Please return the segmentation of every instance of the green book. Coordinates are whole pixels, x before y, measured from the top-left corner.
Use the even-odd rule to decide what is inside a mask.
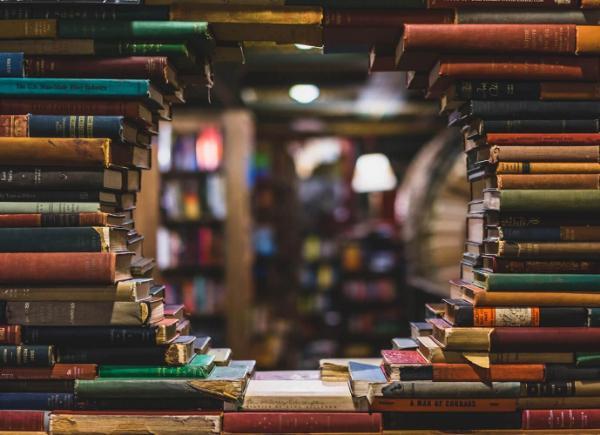
[[[600,291],[600,274],[531,274],[509,273],[490,273],[479,270],[474,271],[475,284],[483,288],[488,291],[571,291],[575,292]]]
[[[154,40],[174,40],[179,41],[186,40],[211,41],[212,37],[208,29],[208,23],[204,22],[180,21],[118,21],[96,20],[58,20],[58,34],[60,38],[70,38],[104,40]]]
[[[504,213],[519,212],[534,212],[538,214],[558,212],[600,212],[600,190],[579,190],[575,189],[563,190],[546,189],[526,190],[505,190],[499,191],[495,189],[486,189],[484,192],[484,205],[487,210],[496,210]]]
[[[177,367],[173,366],[140,366],[118,365],[101,365],[99,368],[99,377],[104,378],[206,378],[210,373],[214,366],[214,356],[209,355],[199,354],[194,357],[187,365]]]
[[[575,357],[576,367],[600,367],[600,353],[576,353]]]

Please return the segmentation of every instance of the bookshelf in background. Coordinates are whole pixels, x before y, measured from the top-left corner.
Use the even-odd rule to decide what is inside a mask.
[[[170,129],[159,140],[159,167],[161,175],[160,208],[160,224],[157,237],[157,264],[167,287],[167,297],[170,303],[183,304],[190,317],[194,331],[211,335],[217,343],[225,341],[224,314],[225,293],[224,278],[224,219],[226,219],[225,186],[223,171],[223,137],[220,124],[216,122],[203,125],[193,132]]]

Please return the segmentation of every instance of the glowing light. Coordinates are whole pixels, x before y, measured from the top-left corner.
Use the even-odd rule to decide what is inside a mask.
[[[317,47],[309,45],[301,44],[294,44],[297,49],[302,50],[310,50],[316,48],[318,48]]]
[[[384,154],[377,153],[367,154],[362,155],[357,159],[352,181],[352,187],[355,192],[362,193],[384,191],[391,190],[396,187],[397,181],[389,160]]]
[[[289,93],[290,98],[302,104],[308,104],[316,100],[320,96],[320,91],[318,87],[314,85],[310,84],[296,84],[290,88]]]

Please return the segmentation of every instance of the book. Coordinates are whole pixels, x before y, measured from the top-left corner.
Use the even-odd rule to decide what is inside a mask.
[[[381,352],[383,359],[383,367],[390,380],[410,380],[431,379],[431,365],[417,350],[382,350]]]
[[[400,27],[405,24],[428,23],[452,23],[454,20],[454,11],[438,10],[425,11],[417,10],[401,10],[355,9],[344,9],[327,9],[323,11],[323,16],[322,23],[324,27],[349,27],[353,28],[370,27]]]
[[[233,412],[223,414],[223,431],[227,433],[316,433],[363,433],[380,432],[382,425],[381,413],[355,413],[347,412],[341,413],[329,412]]]
[[[144,365],[140,366],[120,365],[99,365],[98,376],[102,378],[111,377],[124,377],[128,378],[139,377],[165,377],[206,378],[214,367],[214,357],[206,355],[196,354],[188,364],[179,367],[171,366],[158,366]]]
[[[590,274],[503,274],[489,273],[482,271],[475,271],[476,284],[489,291],[502,291],[519,290],[542,291],[592,291],[600,290],[598,282],[598,276]]]
[[[600,111],[596,102],[592,101],[491,101],[471,100],[461,107],[449,121],[453,124],[473,119],[478,119],[486,121],[491,120],[559,120],[565,119],[565,113],[570,114],[568,119],[577,120],[597,120],[600,116]]]
[[[356,410],[348,384],[336,382],[329,383],[318,380],[256,380],[250,379],[243,400],[242,409],[249,411],[288,411],[351,412]]]
[[[0,430],[5,431],[48,431],[49,412],[45,411],[36,411],[14,410],[8,411],[3,409],[0,413]]]
[[[231,360],[232,352],[231,348],[212,348],[207,351],[207,355],[210,355],[214,357],[214,364],[217,366],[224,366],[228,365]]]
[[[5,380],[0,383],[0,391],[5,392],[49,392],[47,391],[66,393],[73,393],[74,382],[71,380],[35,380],[35,381],[24,379],[26,380]]]
[[[545,10],[529,10],[524,14],[523,10],[513,9],[495,9],[489,10],[485,9],[473,10],[462,9],[456,11],[455,20],[456,24],[482,24],[486,23],[493,24],[565,24],[596,25],[600,24],[600,12],[591,10],[563,10],[559,11]]]
[[[588,309],[584,308],[566,307],[557,308],[555,307],[535,307],[531,308],[521,307],[475,307],[473,313],[474,320],[473,321],[474,326],[479,327],[514,326],[538,326],[542,327],[567,326],[588,326]]]
[[[98,347],[136,347],[162,345],[171,342],[177,335],[177,322],[173,319],[166,319],[153,325],[145,326],[82,326],[75,328],[64,326],[25,326],[18,332],[19,344],[22,335],[23,344],[54,344],[58,346],[85,346],[91,343]]]
[[[44,380],[64,380],[87,379],[95,379],[97,372],[97,368],[96,364],[71,364],[59,362],[50,367],[4,367],[0,368],[0,375],[3,380],[27,380],[31,381]]]
[[[0,345],[0,367],[37,366],[52,366],[56,361],[56,355],[54,346],[50,345]]]
[[[445,305],[445,310],[443,319],[453,326],[470,327],[474,326],[473,324],[474,320],[472,304],[461,299],[446,299],[442,299]],[[476,325],[480,327],[485,325]]]
[[[490,338],[491,351],[496,352],[554,352],[559,348],[561,352],[595,352],[593,342],[600,333],[599,328],[577,327],[549,327],[545,328],[527,327],[512,328],[510,327],[498,327],[493,329]]]
[[[131,20],[135,19],[152,20],[169,20],[169,8],[162,6],[148,7],[130,4],[126,5],[103,4],[101,8],[88,3],[69,4],[62,1],[59,3],[50,4],[38,3],[33,6],[32,2],[17,2],[20,4],[5,5],[0,16],[1,19],[56,19],[89,20],[101,19],[106,20]]]
[[[380,365],[376,365],[364,364],[350,361],[348,367],[350,387],[354,397],[365,397],[369,396],[371,387],[380,384],[387,384],[388,380]]]
[[[483,256],[483,260],[482,269],[487,272],[498,273],[523,273],[527,274],[532,273],[569,273],[574,274],[593,273],[600,273],[600,263],[595,261],[575,260],[519,260],[503,258],[498,258],[490,256]]]
[[[125,253],[62,253],[0,253],[0,283],[7,284],[64,284],[70,283],[75,284],[112,284],[119,281],[132,278],[129,269],[132,254]]]
[[[163,318],[162,300],[150,300],[135,302],[118,302],[50,301],[9,301],[6,305],[6,315],[8,324],[13,324],[39,326],[89,326],[120,325],[124,326],[142,325],[155,323]]]
[[[4,410],[20,410],[24,409],[35,410],[73,409],[75,400],[74,395],[69,393],[59,393],[45,392],[43,393],[0,393],[0,408]]]
[[[486,9],[489,7],[508,8],[519,8],[523,10],[542,8],[555,9],[561,9],[577,8],[580,4],[575,0],[558,1],[554,0],[544,0],[536,2],[532,2],[529,0],[518,0],[514,1],[510,0],[496,0],[486,1],[484,9],[482,3],[477,0],[428,0],[427,5],[428,8],[455,8],[459,9],[466,8],[474,8],[475,10]]]
[[[517,409],[517,398],[502,398],[498,399],[482,398],[416,398],[390,398],[377,396],[374,397],[371,409],[380,412],[411,412],[415,413],[436,412],[462,413],[485,412],[515,412]]]
[[[532,190],[524,189],[506,190],[500,191],[492,189],[486,189],[484,192],[484,207],[488,210],[495,210],[504,213],[514,213],[533,212],[537,213],[568,212],[584,212],[593,213],[599,210],[595,201],[600,197],[600,191],[594,190],[568,189],[561,190],[553,189],[546,189]]]
[[[4,325],[0,325],[0,344],[21,344],[21,329],[20,325],[6,325],[2,324]]]
[[[0,76],[5,77],[23,77],[23,67],[24,57],[23,53],[0,53]]]
[[[118,252],[127,250],[127,229],[112,227],[76,227],[50,228],[0,228],[0,252]],[[0,192],[1,201],[3,192]]]
[[[500,364],[490,365],[489,368],[483,368],[470,364],[455,364],[437,363],[433,365],[433,379],[435,382],[444,381],[448,382],[459,381],[470,381],[475,382],[479,381],[504,382],[518,381],[522,382],[529,381],[536,381],[540,382],[544,380],[545,369],[545,365],[541,364]]]
[[[518,398],[521,393],[521,382],[495,382],[491,383],[477,382],[440,382],[422,381],[404,382],[393,382],[387,385],[381,387],[381,391],[376,394],[376,396],[392,399],[402,398],[408,399],[447,398],[451,399],[468,398]]]
[[[121,413],[112,411],[102,412],[92,412],[88,411],[72,412],[62,410],[58,412],[53,412],[49,419],[53,434],[85,434],[100,431],[107,433],[122,431],[124,427],[131,427],[151,433],[170,433],[176,425],[177,433],[186,434],[221,434],[221,415],[217,413],[210,413],[191,410],[184,412],[166,412],[162,411],[150,412],[125,412]]]
[[[525,119],[508,119],[504,120],[477,120],[464,127],[463,133],[466,138],[484,137],[489,133],[582,133],[589,132],[596,133],[600,131],[600,122],[596,119],[569,119],[547,120]]]
[[[412,350],[417,349],[418,345],[416,341],[411,338],[398,337],[392,339],[392,343],[393,349],[400,350]]]
[[[345,381],[349,379],[349,366],[350,362],[372,365],[376,365],[380,366],[384,361],[380,358],[326,358],[319,361],[320,375],[321,380],[326,381]]]
[[[567,397],[571,396],[588,397],[593,397],[598,395],[600,385],[598,382],[570,381],[556,381],[541,383],[529,382],[521,384],[521,397]]]
[[[57,24],[56,20],[50,19],[28,19],[22,20],[2,20],[3,25],[0,31],[0,39],[36,39],[53,38],[57,37]]]
[[[445,350],[451,350],[485,352],[490,351],[490,335],[494,329],[482,327],[473,328],[465,327],[452,327],[442,319],[429,319],[428,321],[433,325],[433,337]]]
[[[387,412],[383,413],[383,422],[386,432],[397,429],[399,433],[408,429],[421,430],[436,433],[435,430],[443,431],[452,431],[463,432],[469,430],[482,430],[521,429],[521,410],[513,413],[504,412],[500,413],[495,412],[469,413],[428,412],[422,413],[400,412]]]
[[[600,428],[600,412],[596,409],[587,409],[566,409],[524,410],[522,417],[522,429],[529,429],[549,430],[554,429],[591,429]]]

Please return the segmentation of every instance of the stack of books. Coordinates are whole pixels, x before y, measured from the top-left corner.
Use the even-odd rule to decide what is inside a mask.
[[[410,87],[423,90],[428,98],[440,98],[441,111],[449,116],[449,125],[462,129],[471,193],[466,227],[468,240],[461,266],[461,278],[451,282],[450,297],[437,304],[429,304],[427,324],[413,324],[413,341],[396,340],[397,349],[382,351],[385,376],[374,379],[367,390],[372,410],[383,412],[386,429],[434,429],[457,430],[480,429],[600,429],[600,322],[599,226],[600,198],[599,128],[600,108],[598,85],[600,25],[579,25],[581,17],[597,18],[597,11],[581,9],[582,5],[599,7],[589,2],[543,2],[522,4],[519,14],[509,7],[521,2],[497,2],[496,19],[488,15],[489,24],[406,24],[396,51],[396,66],[409,72]],[[490,7],[475,1],[459,0],[455,7],[471,7],[472,14]],[[503,16],[505,24],[491,24]],[[543,6],[556,9],[538,13]]]

